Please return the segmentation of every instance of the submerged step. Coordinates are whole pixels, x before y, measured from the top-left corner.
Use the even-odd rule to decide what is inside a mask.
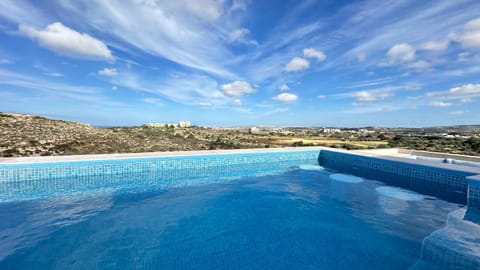
[[[464,207],[449,214],[446,227],[435,231],[425,238],[422,245],[421,265],[427,263],[442,269],[480,269],[480,235],[477,233],[480,232],[479,213],[469,211]]]

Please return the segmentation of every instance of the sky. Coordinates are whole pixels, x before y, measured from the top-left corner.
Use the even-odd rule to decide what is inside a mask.
[[[336,0],[313,1],[183,0],[62,0],[50,1],[2,0],[0,4],[0,111],[33,114],[58,119],[78,121],[100,126],[137,125],[154,122],[169,123],[187,120],[198,126],[243,126],[247,125],[359,127],[363,126],[412,127],[471,124],[480,124],[480,0],[437,1],[395,0],[348,1]]]

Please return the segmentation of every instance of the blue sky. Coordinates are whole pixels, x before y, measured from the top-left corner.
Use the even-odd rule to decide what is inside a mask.
[[[193,124],[223,126],[255,125],[326,126],[422,126],[480,124],[480,0],[434,1],[337,1],[287,1],[199,0],[195,1],[177,0],[67,0],[47,1],[1,0],[0,5],[0,111],[27,113],[106,126],[190,120]]]

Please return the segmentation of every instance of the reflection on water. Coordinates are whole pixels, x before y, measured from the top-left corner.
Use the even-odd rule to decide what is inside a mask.
[[[187,269],[194,265],[199,269],[321,269],[351,269],[352,265],[357,269],[405,269],[419,259],[422,238],[445,224],[447,213],[457,209],[457,205],[439,200],[407,201],[381,195],[375,191],[382,183],[368,180],[354,184],[332,181],[327,170],[305,170],[297,168],[281,174],[241,178],[218,178],[203,182],[197,179],[186,185],[165,189],[130,189],[122,192],[104,191],[97,193],[0,204],[0,269]],[[172,186],[176,184],[166,179]]]
[[[299,165],[299,169],[303,170],[320,171],[326,170],[321,166],[317,165],[313,165],[306,164],[302,165]]]
[[[351,175],[345,174],[341,174],[337,173],[335,174],[331,174],[330,177],[332,180],[344,183],[355,183],[355,184],[364,182],[363,181],[363,178]]]
[[[422,200],[426,198],[427,197],[423,195],[418,193],[397,187],[387,186],[383,186],[381,187],[377,187],[376,190],[379,194],[389,197],[405,201],[417,201]]]
[[[112,198],[111,194],[105,193],[100,194],[85,196],[58,197],[40,201],[33,201],[21,203],[11,203],[5,204],[0,207],[0,237],[1,241],[0,250],[0,260],[20,249],[33,246],[42,240],[48,238],[49,235],[60,228],[69,226],[83,221],[108,209],[112,206]]]

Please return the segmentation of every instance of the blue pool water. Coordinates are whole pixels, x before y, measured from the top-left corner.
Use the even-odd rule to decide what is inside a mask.
[[[147,189],[133,185],[123,189],[116,189],[109,186],[62,196],[56,194],[25,200],[6,200],[0,204],[0,269],[407,269],[418,262],[421,252],[422,240],[434,231],[445,226],[447,214],[460,208],[459,205],[428,196],[417,196],[415,200],[409,199],[412,193],[399,189],[385,187],[384,183],[367,179],[360,181],[337,181],[340,172],[319,169],[309,164],[299,167],[260,176],[230,177],[191,181],[189,185],[165,186],[152,182]]]

